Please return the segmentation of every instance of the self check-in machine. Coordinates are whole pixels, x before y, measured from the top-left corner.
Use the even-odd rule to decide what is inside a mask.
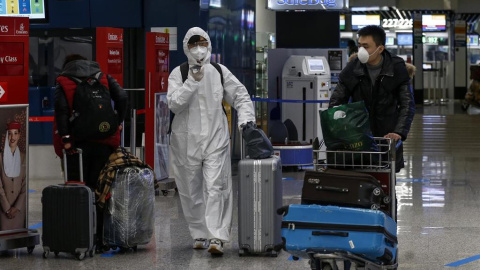
[[[329,64],[327,60],[324,56],[313,56],[291,55],[285,63],[283,67],[282,78],[282,99],[294,101],[307,101],[295,103],[286,102],[282,104],[282,121],[289,119],[293,122],[296,127],[298,134],[298,140],[303,141],[312,142],[317,136],[321,142],[322,137],[323,139],[320,122],[320,111],[327,109],[331,93],[331,76]],[[313,103],[316,101],[325,101],[325,103]]]

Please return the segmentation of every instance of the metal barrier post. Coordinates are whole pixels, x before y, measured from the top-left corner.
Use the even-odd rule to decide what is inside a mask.
[[[130,151],[132,154],[132,155],[136,156],[136,109],[132,109],[131,119],[130,138]]]
[[[437,91],[439,87],[438,84],[439,79],[438,74],[438,69],[435,69],[434,73],[433,74],[434,85],[433,88],[433,104],[436,105],[437,105]]]

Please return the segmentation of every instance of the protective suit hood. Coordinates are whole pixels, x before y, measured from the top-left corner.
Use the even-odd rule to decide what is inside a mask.
[[[195,65],[200,65],[202,66],[210,63],[211,53],[212,49],[211,45],[211,41],[207,33],[202,29],[198,27],[193,27],[188,30],[184,38],[183,42],[183,46],[184,52],[188,59],[188,64],[192,66]],[[208,50],[206,55],[201,63],[198,63],[197,61],[190,52],[188,48],[188,42],[192,36],[194,36],[197,35],[204,37],[208,42],[209,43],[207,48]]]

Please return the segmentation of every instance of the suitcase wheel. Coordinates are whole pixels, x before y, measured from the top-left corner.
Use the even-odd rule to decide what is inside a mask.
[[[93,249],[89,251],[89,255],[90,257],[94,257],[94,249]]]
[[[58,256],[59,255],[59,251],[54,251],[55,256]]]
[[[49,251],[44,251],[43,254],[43,258],[47,258],[49,254]]]
[[[35,246],[31,246],[27,247],[27,250],[28,254],[32,254],[33,250],[34,250]]]
[[[83,260],[85,258],[86,254],[87,253],[76,253],[75,256],[75,258],[79,260]]]
[[[245,249],[241,248],[240,250],[239,248],[239,256],[242,257],[244,256],[249,252]]]
[[[137,252],[137,246],[135,246],[131,248],[134,250],[132,251]]]
[[[267,254],[271,257],[278,257],[278,252],[276,250],[269,248],[271,249],[268,249],[266,250]]]

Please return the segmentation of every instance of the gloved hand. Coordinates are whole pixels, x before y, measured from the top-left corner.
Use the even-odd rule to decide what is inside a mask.
[[[254,122],[249,122],[241,126],[243,130],[242,131],[242,136],[246,143],[246,147],[248,156],[253,159],[262,159],[270,157],[273,153],[273,148],[271,143],[262,130],[257,128]]]
[[[189,69],[189,74],[194,80],[198,82],[201,81],[204,75],[204,67],[202,66],[194,66]]]
[[[256,128],[256,124],[254,122],[250,121],[250,122],[245,123],[247,124],[243,124],[239,127],[241,127],[241,131],[244,131],[246,129],[254,129]]]

